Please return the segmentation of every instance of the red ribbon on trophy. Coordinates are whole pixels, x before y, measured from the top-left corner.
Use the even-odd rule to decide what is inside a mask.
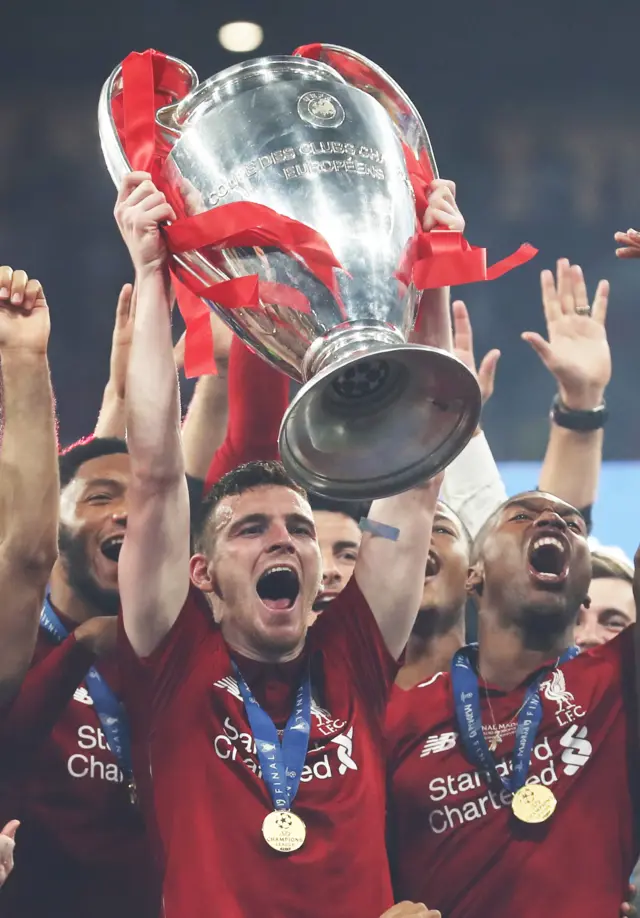
[[[334,268],[342,268],[324,237],[309,226],[280,214],[268,207],[250,202],[233,202],[194,216],[180,219],[163,229],[168,248],[174,254],[205,247],[215,248],[264,246],[275,247],[300,260],[314,276],[330,290],[344,317],[345,313]],[[200,298],[211,299],[224,309],[259,308],[266,303],[307,313],[311,311],[307,298],[299,291],[284,285],[260,280],[257,275],[237,278],[207,286],[185,270],[178,279],[174,273],[174,284],[178,305],[186,326],[185,353],[185,372],[188,377],[216,372],[209,309]],[[167,56],[154,50],[130,54],[122,64],[122,93],[113,104],[113,117],[125,152],[133,169],[148,171],[162,191],[161,169],[170,148],[163,142],[155,121],[156,110],[177,97],[162,81],[169,75]],[[279,323],[276,313],[270,312],[270,319]]]
[[[532,259],[539,251],[529,244],[524,244],[514,253],[487,268],[487,249],[471,245],[461,233],[439,228],[422,232],[424,215],[428,205],[429,189],[435,177],[427,152],[422,150],[419,159],[405,142],[401,142],[407,169],[414,194],[420,230],[408,246],[396,276],[406,286],[411,280],[419,290],[458,285],[474,282],[493,280]],[[337,53],[319,43],[301,46],[294,51],[294,55],[316,60],[322,60],[358,85],[377,90],[384,98],[389,92],[389,84],[371,68],[351,57]]]

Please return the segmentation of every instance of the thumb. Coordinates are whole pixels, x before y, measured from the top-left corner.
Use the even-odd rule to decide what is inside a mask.
[[[0,834],[9,838],[14,839],[17,831],[21,823],[17,820],[12,820],[8,823],[7,823]]]
[[[521,339],[528,342],[547,368],[552,360],[553,353],[549,344],[540,334],[533,332],[522,332]]]
[[[496,371],[501,352],[496,349],[492,349],[483,359],[477,372],[478,382],[481,390],[483,405],[487,402],[493,393],[494,389]]]

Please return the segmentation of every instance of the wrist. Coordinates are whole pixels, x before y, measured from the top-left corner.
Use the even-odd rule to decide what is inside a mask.
[[[604,402],[605,389],[601,386],[566,387],[559,385],[558,390],[558,394],[562,403],[568,410],[575,411],[587,411],[594,410],[602,406]]]

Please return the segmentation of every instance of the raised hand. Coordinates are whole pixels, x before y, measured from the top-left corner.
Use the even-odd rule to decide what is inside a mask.
[[[640,258],[640,232],[630,227],[626,232],[615,232],[614,237],[615,241],[620,244],[615,253],[618,258],[626,259],[635,258]]]
[[[128,283],[123,286],[118,299],[112,341],[110,361],[110,383],[118,399],[125,400],[126,380],[130,348],[133,334],[136,298],[134,287]]]
[[[431,910],[421,903],[415,903],[404,901],[394,906],[383,914],[380,918],[441,918],[441,912],[437,910]]]
[[[463,233],[465,226],[465,220],[456,203],[456,185],[452,180],[436,179],[430,185],[428,201],[428,205],[423,218],[423,227],[426,232],[437,227]]]
[[[46,353],[50,330],[49,311],[40,281],[29,278],[24,270],[14,270],[8,266],[1,266],[0,271],[0,352],[10,350],[22,350],[41,354]]]
[[[610,283],[604,279],[599,282],[593,302],[590,307],[582,269],[562,258],[557,264],[557,282],[549,269],[541,272],[542,300],[547,327],[548,341],[536,332],[524,332],[521,337],[530,344],[557,382],[561,400],[568,408],[578,410],[595,408],[602,403],[604,391],[611,377],[611,358],[605,327]]]
[[[0,886],[3,885],[13,869],[14,861],[13,857],[15,844],[15,836],[20,824],[18,820],[13,820],[5,825],[0,834]]]
[[[118,196],[114,212],[115,217],[122,236],[126,244],[136,271],[153,271],[163,267],[167,257],[168,251],[160,229],[161,224],[167,221],[176,219],[175,213],[163,193],[159,191],[153,183],[149,174],[142,172],[132,172],[123,179]]]
[[[480,367],[476,368],[473,346],[473,332],[467,308],[464,302],[460,300],[455,300],[452,306],[454,338],[454,354],[473,372],[477,379],[481,390],[482,401],[483,407],[493,394],[497,366],[501,353],[498,349],[493,349],[485,355],[481,362]]]

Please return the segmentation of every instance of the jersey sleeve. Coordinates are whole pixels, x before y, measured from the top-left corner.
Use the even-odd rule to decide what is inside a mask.
[[[120,613],[118,625],[118,660],[122,689],[122,698],[132,720],[149,723],[164,711],[187,681],[193,669],[193,664],[203,645],[211,636],[215,626],[212,613],[203,596],[192,585],[180,613],[170,630],[152,654],[142,658],[137,656],[128,639]]]
[[[8,755],[13,759],[20,759],[31,752],[51,731],[95,660],[94,655],[77,642],[74,635],[70,634],[67,638],[31,666],[16,697],[0,714],[0,739],[4,755]]]
[[[207,476],[205,489],[207,490],[225,474],[241,464],[258,459],[277,459],[277,443],[280,424],[288,403],[289,378],[251,351],[234,334],[230,351],[228,385],[229,417],[225,441],[214,456]]]
[[[311,629],[311,647],[321,649],[332,666],[334,661],[340,660],[346,667],[352,683],[365,702],[365,706],[377,724],[382,724],[387,703],[400,665],[388,651],[374,616],[354,577],[353,576],[343,591],[327,606]]]

